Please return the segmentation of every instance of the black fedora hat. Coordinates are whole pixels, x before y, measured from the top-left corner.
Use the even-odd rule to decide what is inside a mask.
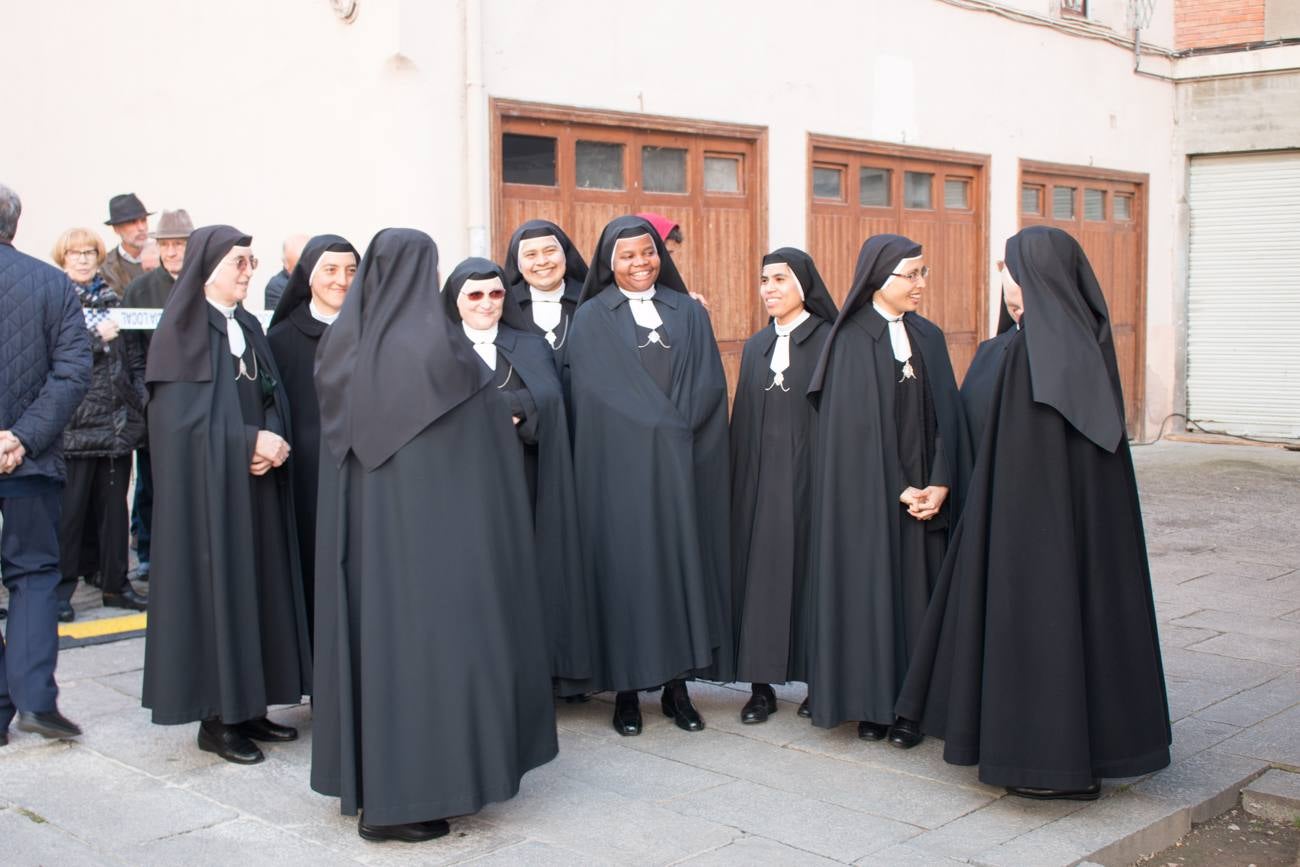
[[[138,219],[152,215],[134,193],[114,195],[109,202],[109,218],[104,225],[111,226],[134,221]]]

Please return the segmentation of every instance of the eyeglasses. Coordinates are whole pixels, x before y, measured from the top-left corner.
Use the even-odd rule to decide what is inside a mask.
[[[66,259],[97,259],[99,250],[92,248],[91,249],[73,250],[66,251],[64,255]]]
[[[232,260],[228,260],[229,264],[233,265],[238,272],[249,271],[255,270],[258,266],[259,262],[256,256],[239,256]]]
[[[931,271],[930,267],[927,265],[916,270],[903,274],[891,272],[891,276],[897,276],[908,280],[913,283],[920,279],[927,279]]]
[[[483,300],[485,296],[494,301],[503,299],[506,292],[502,289],[493,289],[486,292],[483,290],[474,290],[462,293],[467,300],[473,303],[476,303]]]

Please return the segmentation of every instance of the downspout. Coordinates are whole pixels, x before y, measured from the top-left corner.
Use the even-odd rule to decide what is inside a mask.
[[[488,160],[489,148],[489,125],[486,90],[483,75],[482,0],[464,0],[465,85],[464,101],[465,135],[465,182],[467,237],[469,256],[489,256],[489,235],[488,226],[490,209],[489,172]]]

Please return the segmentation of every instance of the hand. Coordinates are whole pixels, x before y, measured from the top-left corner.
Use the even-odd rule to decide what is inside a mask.
[[[909,485],[899,496],[899,502],[909,507],[909,511],[914,508],[921,494],[921,490]]]
[[[279,435],[267,430],[260,430],[255,445],[253,461],[250,465],[250,473],[257,475],[263,475],[272,468],[281,466],[288,458],[290,451],[288,443]]]
[[[520,424],[522,420],[520,416],[516,415],[512,415],[512,420],[515,426]]]
[[[949,493],[949,488],[945,486],[937,486],[933,485],[919,491],[909,507],[909,514],[918,520],[930,520],[939,512]]]
[[[700,303],[706,310],[710,309],[710,306],[705,296],[696,292],[691,291],[689,294],[692,299]]]
[[[23,445],[11,431],[0,431],[0,474],[8,474],[14,471],[22,463],[26,453]]]
[[[105,319],[95,327],[101,339],[105,342],[110,342],[119,336],[120,332],[120,327],[118,323],[111,319]]]

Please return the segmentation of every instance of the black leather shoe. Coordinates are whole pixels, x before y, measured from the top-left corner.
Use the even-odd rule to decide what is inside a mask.
[[[888,734],[890,728],[888,725],[865,721],[858,722],[858,737],[863,740],[878,741],[884,739]]]
[[[120,593],[114,593],[105,591],[102,595],[102,603],[104,607],[112,607],[140,611],[146,611],[148,606],[148,597],[137,593],[127,582]]]
[[[6,607],[0,607],[0,620],[4,620],[7,619],[8,611]]]
[[[621,692],[617,694],[613,719],[613,727],[621,736],[636,736],[642,734],[643,722],[637,692],[631,692]]]
[[[566,704],[584,704],[589,702],[590,696],[583,694],[573,695],[565,697],[564,700]]]
[[[57,616],[58,622],[66,623],[75,621],[76,617],[76,613],[70,602],[61,601],[58,603]]]
[[[97,571],[92,574],[84,576],[83,577],[84,582],[88,585],[97,588],[103,588],[103,581],[102,572]]]
[[[234,728],[245,737],[252,740],[267,742],[289,742],[297,740],[299,731],[295,728],[274,723],[265,717],[237,723]]]
[[[19,711],[17,727],[22,731],[39,734],[48,739],[67,739],[79,736],[83,733],[80,727],[66,718],[56,708],[49,711],[32,713]]]
[[[1028,787],[1007,787],[1007,793],[1021,797],[1038,800],[1067,800],[1088,801],[1097,800],[1100,793],[1100,784],[1098,780],[1087,788],[1076,790],[1062,790]]]
[[[909,749],[921,743],[924,737],[919,728],[918,722],[899,717],[889,729],[888,738],[891,744],[902,749]]]
[[[797,715],[804,718],[811,718],[811,712],[809,704],[809,699],[806,697],[801,703],[797,711]]]
[[[685,682],[681,680],[674,680],[665,684],[661,700],[661,708],[665,716],[672,718],[678,727],[689,732],[695,732],[702,731],[705,727],[704,721],[691,702]]]
[[[200,725],[197,741],[201,750],[214,753],[229,762],[248,765],[258,763],[264,760],[264,755],[256,745],[233,726],[229,726],[217,721],[204,721]]]
[[[766,722],[770,715],[778,711],[778,707],[774,691],[769,684],[757,684],[752,687],[752,695],[742,709],[741,720],[743,724],[757,724]]]
[[[358,823],[358,835],[364,839],[374,842],[394,841],[415,843],[428,841],[447,835],[449,831],[449,822],[443,819],[394,825],[370,825],[364,822],[364,812]]]

